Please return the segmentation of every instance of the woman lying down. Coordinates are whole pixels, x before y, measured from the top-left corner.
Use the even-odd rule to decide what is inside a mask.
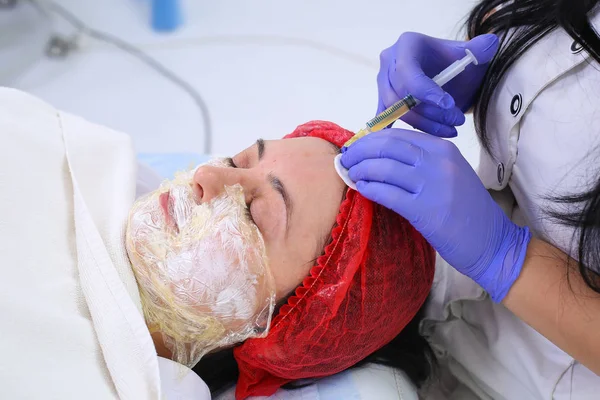
[[[166,358],[195,370],[214,394],[236,382],[236,399],[271,394],[300,380],[326,377],[368,361],[401,367],[418,386],[425,381],[431,372],[431,350],[418,333],[419,313],[432,287],[435,254],[423,238],[403,219],[346,188],[333,169],[333,158],[351,134],[329,122],[312,122],[301,126],[282,140],[260,141],[232,158],[215,160],[166,182],[155,191],[135,200],[136,167],[134,150],[126,136],[58,111],[29,95],[11,89],[0,89],[0,131],[3,153],[0,159],[1,208],[0,238],[3,278],[0,282],[0,306],[4,321],[0,352],[3,356],[0,378],[3,392],[10,398],[160,399],[162,366]]]

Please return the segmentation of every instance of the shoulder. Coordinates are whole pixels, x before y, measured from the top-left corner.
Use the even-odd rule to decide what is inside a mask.
[[[509,69],[500,82],[491,99],[486,120],[486,127],[490,141],[492,154],[482,151],[479,169],[479,174],[486,187],[496,190],[504,189],[511,179],[517,156],[524,146],[536,146],[540,143],[532,138],[533,132],[573,132],[575,128],[571,123],[591,123],[600,108],[600,103],[595,100],[600,92],[600,73],[597,63],[563,29],[557,29],[541,39],[518,59]],[[591,18],[592,24],[600,29],[600,14],[594,13]]]

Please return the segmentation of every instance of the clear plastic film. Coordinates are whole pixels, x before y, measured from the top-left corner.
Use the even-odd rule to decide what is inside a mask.
[[[178,173],[174,180],[165,182],[159,189],[136,201],[130,213],[126,235],[126,246],[139,287],[146,322],[152,334],[160,334],[167,349],[171,351],[173,360],[192,368],[204,355],[216,349],[227,347],[254,337],[263,337],[267,335],[274,308],[276,289],[268,263],[264,241],[258,228],[247,218],[244,194],[241,185],[225,187],[222,194],[206,203],[197,202],[191,187],[193,172]],[[227,167],[223,160],[214,160],[210,165]]]

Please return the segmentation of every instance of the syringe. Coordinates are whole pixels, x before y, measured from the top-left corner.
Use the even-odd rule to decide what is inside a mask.
[[[350,139],[344,144],[345,148],[349,146],[357,140],[365,136],[370,133],[378,131],[388,126],[400,118],[421,102],[409,94],[366,123],[366,127],[360,130]],[[441,87],[447,83],[459,74],[464,71],[467,66],[472,63],[477,66],[478,62],[470,50],[466,49],[466,57],[456,61],[437,75],[432,79],[437,85]]]
[[[390,125],[421,102],[409,94],[366,123],[366,127],[360,130],[345,143],[343,147],[348,147],[354,142],[370,133],[378,131]],[[470,64],[478,65],[478,61],[469,49],[465,49],[466,57],[456,61],[433,78],[434,82],[441,87],[465,70],[466,67]],[[352,189],[357,190],[355,183],[349,177],[347,169],[342,166],[341,161],[341,153],[334,158],[334,165],[338,174],[347,185]]]

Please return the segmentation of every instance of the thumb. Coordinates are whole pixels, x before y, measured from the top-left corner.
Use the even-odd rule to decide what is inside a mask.
[[[499,41],[498,37],[494,34],[484,34],[476,37],[472,39],[466,43],[465,48],[470,50],[473,54],[477,60],[479,64],[485,64],[491,61],[495,55],[499,47]]]

